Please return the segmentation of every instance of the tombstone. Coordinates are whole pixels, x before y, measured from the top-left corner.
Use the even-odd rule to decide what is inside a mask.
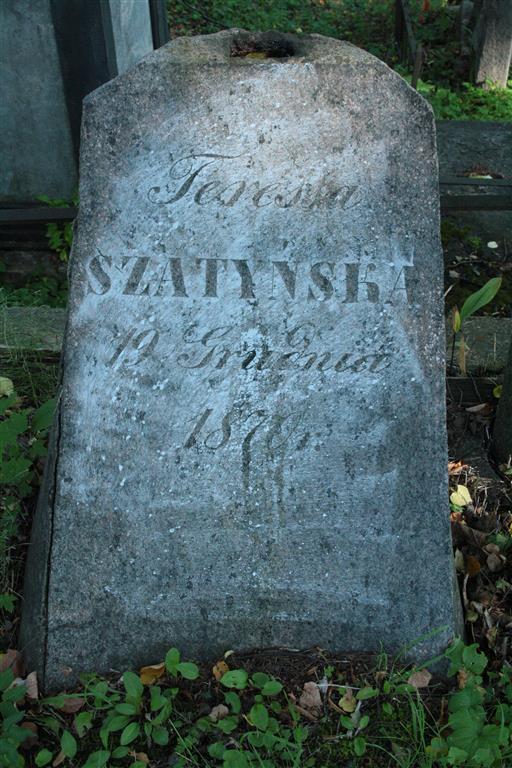
[[[0,101],[0,162],[2,169],[0,176],[0,201],[31,201],[43,194],[53,198],[71,199],[77,190],[77,162],[82,99],[87,93],[132,66],[144,55],[168,40],[162,38],[162,0],[25,0],[3,0],[0,4],[0,68],[2,72],[2,97]]]
[[[512,57],[512,3],[508,0],[482,0],[474,33],[475,49],[474,82],[478,85],[485,85],[489,83],[505,88],[508,80]]]
[[[500,398],[495,421],[491,446],[491,452],[494,458],[499,465],[512,466],[512,344],[511,344],[508,357],[508,362],[505,372],[502,394]]]
[[[396,650],[416,642],[414,655],[422,659],[442,649],[457,628],[447,498],[442,260],[439,235],[438,186],[433,116],[427,103],[385,64],[355,46],[316,35],[301,37],[230,30],[212,36],[177,39],[85,99],[79,214],[71,264],[71,290],[58,424],[29,552],[22,636],[30,667],[37,667],[47,688],[69,683],[83,670],[105,671],[157,660],[174,644],[192,657],[213,658],[230,647],[319,645],[340,650]]]

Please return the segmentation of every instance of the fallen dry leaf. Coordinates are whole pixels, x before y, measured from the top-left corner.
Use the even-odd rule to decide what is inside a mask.
[[[28,721],[23,721],[21,724],[21,728],[32,732],[32,735],[28,736],[23,742],[21,746],[24,750],[32,748],[38,741],[38,728],[36,724]]]
[[[322,700],[319,685],[312,681],[304,683],[302,694],[299,699],[299,705],[304,709],[314,714],[320,713],[322,709]]]
[[[37,700],[39,697],[37,674],[34,670],[27,677],[25,681],[26,689],[26,693],[27,697],[33,700]]]
[[[142,667],[139,672],[140,679],[143,685],[152,685],[164,674],[165,670],[165,663],[161,663],[156,665],[151,665]]]
[[[209,714],[209,719],[215,723],[229,715],[229,711],[228,707],[222,704],[214,706]]]
[[[81,698],[73,697],[67,697],[59,710],[67,714],[73,714],[81,710],[85,704],[85,699]]]
[[[479,562],[478,558],[473,555],[468,555],[465,559],[465,569],[467,574],[470,578],[476,576],[480,572],[481,568],[480,562]]]
[[[148,756],[146,753],[138,752],[131,752],[130,755],[136,760],[142,762],[148,765],[150,761]]]
[[[432,674],[426,669],[422,669],[415,672],[410,675],[407,682],[411,685],[417,689],[426,688],[429,684],[432,678]]]
[[[468,672],[464,669],[460,669],[457,675],[457,681],[459,689],[461,689],[465,688],[468,678]]]
[[[490,403],[480,403],[476,405],[470,406],[465,408],[466,412],[473,413],[477,413],[481,415],[491,415],[494,411],[494,406]]]
[[[216,680],[220,681],[224,674],[230,670],[226,662],[221,660],[216,663],[212,669],[212,673]]]
[[[53,768],[57,768],[66,761],[66,757],[65,753],[61,750],[58,754],[54,760],[52,764]]]
[[[26,671],[22,656],[17,650],[12,649],[8,649],[6,653],[0,655],[0,672],[2,672],[9,668],[11,668],[15,677],[24,677]]]
[[[449,475],[453,475],[458,474],[463,470],[468,468],[468,465],[461,461],[450,461],[448,464],[448,469]]]

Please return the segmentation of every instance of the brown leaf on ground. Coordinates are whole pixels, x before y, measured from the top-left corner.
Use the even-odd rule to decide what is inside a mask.
[[[162,662],[156,665],[151,665],[142,667],[139,672],[140,679],[143,684],[148,686],[152,685],[164,674],[165,670],[165,663]]]
[[[85,699],[81,698],[73,697],[67,697],[59,710],[67,714],[73,714],[81,710],[85,704]]]
[[[131,752],[130,755],[136,760],[144,763],[148,765],[150,761],[148,756],[146,753],[138,752]]]
[[[28,736],[22,744],[22,749],[25,750],[31,749],[38,741],[38,728],[36,724],[28,721],[23,721],[21,724],[21,728],[32,732],[32,735]]]
[[[454,475],[458,474],[462,471],[469,468],[468,465],[461,461],[449,461],[448,464],[448,469],[449,475]]]
[[[61,750],[53,761],[52,764],[53,768],[57,768],[66,761],[66,757],[65,753]]]
[[[471,578],[475,576],[480,572],[481,568],[480,562],[476,556],[472,555],[467,555],[465,559],[465,568],[467,575]]]
[[[407,682],[411,685],[417,689],[426,688],[429,684],[432,678],[432,674],[426,669],[422,669],[415,672],[410,675]]]
[[[228,707],[222,704],[220,704],[213,707],[209,714],[209,719],[215,723],[229,715],[229,711]]]
[[[224,674],[229,671],[229,667],[225,661],[221,660],[214,665],[212,669],[212,673],[214,677],[217,681],[220,681]]]
[[[316,682],[309,681],[304,683],[301,695],[297,704],[296,707],[299,712],[310,721],[316,721],[322,715],[322,700],[320,691]]]
[[[468,672],[464,669],[460,669],[457,675],[457,678],[458,688],[461,689],[465,688],[468,678]]]
[[[33,700],[37,700],[39,697],[37,674],[34,670],[27,677],[25,681],[26,689],[26,693],[27,697]]]
[[[0,655],[0,672],[2,672],[9,668],[13,670],[14,677],[24,677],[26,673],[26,670],[21,653],[13,649],[8,649],[6,653]]]

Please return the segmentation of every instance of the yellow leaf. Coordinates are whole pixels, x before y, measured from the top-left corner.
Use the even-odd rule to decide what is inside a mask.
[[[461,322],[460,313],[457,308],[454,308],[453,317],[453,329],[455,333],[459,332],[461,328]]]
[[[503,387],[504,386],[500,384],[500,385],[495,386],[493,390],[493,396],[497,399],[501,398]]]
[[[139,672],[141,682],[145,685],[152,685],[164,674],[165,670],[165,663],[160,664],[147,666],[141,668]]]
[[[456,491],[450,495],[450,500],[454,505],[462,507],[472,503],[472,499],[470,494],[466,486],[462,485],[457,485]]]
[[[351,713],[355,711],[357,704],[357,702],[351,689],[348,689],[344,695],[339,701],[339,705],[344,712]]]
[[[224,674],[229,671],[229,668],[225,661],[221,660],[216,663],[212,669],[213,675],[217,681],[220,681]]]

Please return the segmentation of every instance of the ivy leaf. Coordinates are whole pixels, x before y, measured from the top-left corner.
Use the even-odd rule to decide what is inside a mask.
[[[104,768],[108,761],[110,757],[110,751],[105,750],[101,750],[93,753],[89,756],[86,762],[83,766],[83,768]]]
[[[77,743],[75,739],[72,734],[68,730],[64,730],[62,734],[60,743],[62,751],[66,757],[70,758],[70,759],[74,758],[77,752]]]
[[[378,696],[379,692],[378,690],[370,687],[366,687],[358,691],[356,695],[356,699],[360,701],[369,699]]]
[[[143,693],[143,685],[139,677],[133,672],[128,671],[123,674],[123,682],[127,695],[129,698],[138,702],[141,698]]]
[[[361,736],[357,736],[354,740],[354,749],[356,756],[361,757],[366,751],[366,742],[365,738]]]
[[[258,730],[263,731],[267,729],[269,722],[269,715],[266,708],[263,704],[258,703],[253,705],[249,713],[249,717],[251,722],[255,725]]]
[[[171,648],[167,653],[165,659],[165,666],[168,672],[174,675],[176,674],[177,668],[180,661],[180,652],[175,648]]]
[[[51,761],[54,755],[47,749],[41,749],[37,754],[35,759],[35,763],[38,768],[42,768],[42,766],[47,766]]]
[[[248,681],[248,675],[246,671],[242,669],[237,669],[235,670],[231,670],[225,673],[221,678],[221,682],[225,687],[230,688],[234,688],[240,690],[242,690],[246,688]]]
[[[270,680],[266,682],[261,690],[262,696],[272,696],[276,695],[282,691],[283,687],[279,681],[275,680]]]
[[[121,734],[120,738],[120,742],[121,746],[125,746],[129,744],[135,740],[139,736],[140,732],[140,727],[138,723],[132,722],[124,728]]]
[[[189,662],[182,662],[176,665],[177,670],[186,680],[195,680],[199,675],[199,669],[195,663]]]

